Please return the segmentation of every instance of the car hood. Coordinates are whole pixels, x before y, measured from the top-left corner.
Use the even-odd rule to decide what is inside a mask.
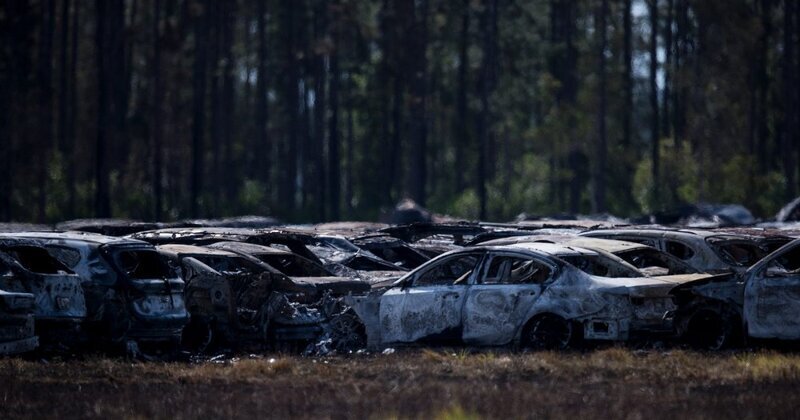
[[[363,293],[370,289],[369,283],[359,280],[342,277],[289,277],[294,283],[302,285],[312,285],[318,292],[329,291],[335,295],[344,295],[350,293]]]
[[[654,277],[620,278],[612,278],[594,277],[593,282],[596,288],[604,292],[616,294],[626,294],[632,297],[667,297],[675,287],[705,280],[716,277],[714,275],[706,274],[683,274],[681,275],[674,275]]]

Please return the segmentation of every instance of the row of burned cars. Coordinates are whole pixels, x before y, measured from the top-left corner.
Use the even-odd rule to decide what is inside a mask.
[[[470,223],[388,226],[365,223],[341,223],[312,226],[173,228],[140,231],[117,236],[77,231],[28,231],[0,233],[0,354],[101,351],[145,358],[164,358],[221,351],[275,350],[320,353],[374,350],[396,345],[455,344],[543,349],[561,349],[603,342],[674,342],[711,350],[732,347],[754,339],[800,340],[800,239],[799,231],[755,228],[692,230],[654,226],[616,226],[581,222],[552,224],[492,224]]]

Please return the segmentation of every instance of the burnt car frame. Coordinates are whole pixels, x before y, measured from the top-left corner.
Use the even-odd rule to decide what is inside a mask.
[[[581,233],[581,236],[621,240],[646,244],[672,255],[701,272],[715,273],[732,272],[741,274],[750,266],[768,254],[770,250],[775,249],[777,240],[787,244],[791,238],[783,237],[771,237],[767,238],[759,236],[710,231],[706,230],[671,229],[623,229],[621,230],[595,230]]]
[[[346,299],[365,326],[368,342],[371,347],[431,341],[452,341],[472,345],[506,345],[511,343],[538,348],[565,348],[579,340],[623,341],[640,336],[673,334],[671,314],[676,308],[670,293],[675,286],[709,276],[700,274],[659,278],[649,278],[625,262],[609,254],[576,247],[539,243],[523,243],[507,246],[467,248],[443,254],[404,276],[387,290]],[[572,264],[584,265],[581,270]]]
[[[0,288],[9,291],[32,294],[35,300],[34,313],[36,330],[45,346],[58,348],[71,347],[81,343],[85,338],[82,334],[82,328],[87,316],[87,308],[81,278],[59,261],[48,253],[41,240],[18,238],[0,234]]]
[[[322,334],[325,321],[343,308],[337,298],[351,292],[364,292],[370,288],[366,283],[331,277],[290,277],[251,255],[236,253],[226,249],[179,244],[158,245],[157,250],[179,267],[186,282],[186,304],[193,318],[184,333],[184,342],[187,348],[200,351],[222,345],[233,347],[263,346],[289,348],[310,343]],[[217,243],[227,248],[274,253],[286,257],[298,257],[291,253],[251,244]]]
[[[182,330],[188,319],[183,297],[184,282],[157,252],[153,246],[143,241],[79,232],[37,232],[29,233],[7,234],[12,237],[36,240],[54,257],[80,276],[86,302],[88,335],[103,345],[135,355],[168,352],[177,349]]]

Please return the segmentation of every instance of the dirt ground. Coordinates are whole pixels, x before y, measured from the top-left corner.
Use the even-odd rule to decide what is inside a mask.
[[[707,354],[678,350],[637,350],[613,348],[580,353],[514,353],[501,351],[473,352],[458,349],[404,350],[389,354],[342,356],[315,358],[279,355],[247,356],[215,362],[189,363],[146,363],[100,358],[70,361],[6,359],[0,361],[0,418],[288,418],[430,418],[449,419],[472,418],[588,418],[675,419],[716,417],[735,418],[790,418],[800,414],[800,352],[753,351]]]

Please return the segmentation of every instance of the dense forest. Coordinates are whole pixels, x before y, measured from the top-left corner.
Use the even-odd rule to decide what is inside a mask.
[[[462,217],[504,221],[519,213],[610,213],[627,216],[699,201],[743,203],[758,215],[769,216],[799,191],[800,7],[792,0],[205,0],[3,0],[0,9],[0,220],[51,221],[88,216],[169,220],[178,218],[260,214],[297,222],[372,218],[406,196],[436,211]]]

